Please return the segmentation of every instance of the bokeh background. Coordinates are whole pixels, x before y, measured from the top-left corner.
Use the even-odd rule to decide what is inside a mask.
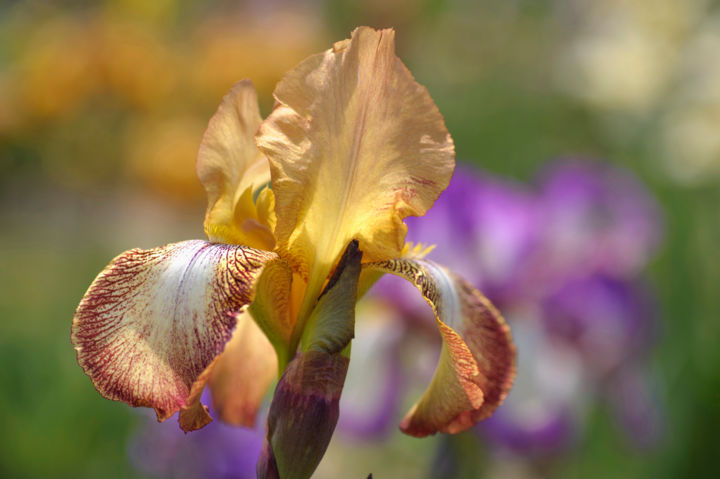
[[[204,128],[225,92],[239,79],[251,78],[258,89],[264,114],[271,110],[273,85],[292,65],[346,37],[356,25],[396,28],[399,55],[434,98],[455,141],[458,159],[497,179],[531,187],[548,163],[560,157],[584,158],[618,167],[642,183],[660,211],[662,234],[643,270],[637,272],[653,299],[652,327],[642,370],[649,404],[657,411],[651,440],[635,441],[624,432],[596,388],[585,391],[581,431],[561,448],[525,455],[498,452],[473,431],[450,438],[441,435],[421,440],[405,437],[395,430],[378,438],[361,439],[338,433],[317,477],[473,477],[718,477],[718,430],[720,426],[720,19],[720,4],[710,0],[547,0],[193,1],[189,0],[0,1],[0,478],[193,477],[187,468],[150,464],[141,457],[156,452],[172,464],[178,452],[197,461],[225,462],[228,455],[243,453],[247,434],[223,431],[225,439],[197,436],[195,450],[172,433],[148,433],[152,417],[100,397],[77,365],[68,334],[73,311],[92,279],[113,256],[132,247],[148,247],[203,236],[204,195],[194,175],[194,159]],[[229,469],[221,477],[243,477]]]

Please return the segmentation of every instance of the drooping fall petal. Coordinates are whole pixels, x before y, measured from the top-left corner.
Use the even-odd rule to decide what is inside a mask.
[[[244,245],[272,251],[275,242],[272,233],[274,226],[273,203],[267,200],[255,202],[255,195],[271,180],[268,162],[255,145],[254,137],[261,121],[255,89],[250,81],[244,80],[237,83],[223,99],[217,111],[211,119],[200,145],[197,162],[197,175],[208,195],[208,205],[204,225],[207,236],[211,241]],[[261,194],[273,195],[269,189]]]
[[[194,407],[195,419],[187,417],[189,424],[202,422],[202,412],[193,405],[206,378],[207,369],[224,348],[236,324],[236,314],[252,301],[255,282],[265,263],[278,257],[272,253],[234,245],[211,244],[204,241],[187,241],[149,250],[133,249],[116,257],[95,280],[86,293],[73,318],[72,341],[77,352],[78,361],[99,392],[108,399],[121,400],[133,406],[155,407],[159,420],[164,420],[179,410]]]
[[[515,373],[515,350],[509,328],[500,314],[484,296],[464,280],[431,261],[418,259],[397,259],[365,265],[368,268],[378,269],[403,277],[412,282],[431,306],[443,340],[441,355],[435,374],[427,390],[401,423],[401,430],[410,435],[421,437],[438,432],[456,433],[466,429],[489,416],[500,405],[510,389]]]
[[[367,261],[383,260],[398,256],[403,246],[406,229],[401,219],[411,215],[422,215],[447,185],[454,167],[454,147],[441,115],[424,87],[418,84],[394,52],[394,31],[362,27],[353,31],[351,39],[340,42],[324,53],[310,57],[292,70],[281,80],[274,93],[278,105],[258,130],[257,144],[270,161],[277,216],[276,236],[280,254],[293,262],[293,267],[312,282],[308,287],[314,300],[340,254],[351,239],[357,239]]]
[[[222,355],[216,359],[208,382],[212,396],[214,409],[218,412],[220,419],[229,424],[248,427],[254,426],[258,409],[262,402],[277,374],[277,357],[271,344],[248,312],[238,316],[236,328]]]

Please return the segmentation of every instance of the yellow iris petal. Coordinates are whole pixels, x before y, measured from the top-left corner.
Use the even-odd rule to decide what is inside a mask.
[[[274,93],[278,105],[258,130],[257,145],[269,158],[276,204],[278,252],[309,282],[308,296],[316,297],[335,262],[350,241],[357,238],[365,261],[377,261],[399,256],[403,247],[406,228],[402,220],[407,216],[424,214],[448,184],[454,167],[454,146],[441,115],[424,87],[418,84],[394,52],[394,31],[361,27],[354,31],[351,39],[336,44],[332,49],[309,58],[288,73],[278,85]]]
[[[262,120],[259,113],[256,93],[250,81],[245,80],[236,84],[224,98],[217,111],[210,121],[199,150],[197,165],[198,178],[206,190],[208,198],[208,205],[204,225],[207,236],[211,241],[234,244],[241,244],[261,249],[272,250],[275,243],[273,234],[274,222],[272,191],[266,188],[259,194],[263,201],[256,204],[255,199],[259,191],[267,185],[270,179],[269,165],[255,145],[254,136]]]

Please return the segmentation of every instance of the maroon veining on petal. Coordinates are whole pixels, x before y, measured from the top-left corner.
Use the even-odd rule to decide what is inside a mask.
[[[516,370],[515,365],[516,353],[509,328],[500,314],[484,296],[466,281],[431,261],[401,259],[368,264],[368,268],[374,268],[401,276],[412,282],[432,307],[437,325],[443,340],[443,347],[437,369],[429,388],[400,424],[401,431],[419,438],[439,432],[455,433],[467,429],[477,422],[486,418],[500,405],[510,390]]]
[[[159,420],[164,420],[179,410],[190,406],[188,399],[193,385],[202,373],[223,350],[232,333],[236,320],[232,312],[239,311],[252,300],[254,282],[266,261],[273,258],[273,254],[240,246],[213,244],[202,241],[187,241],[149,250],[131,250],[116,257],[91,285],[77,309],[73,320],[72,339],[79,363],[101,394],[110,399],[123,401],[133,406],[155,407]]]

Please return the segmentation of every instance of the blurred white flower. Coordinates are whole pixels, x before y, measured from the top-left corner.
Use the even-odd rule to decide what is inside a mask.
[[[716,13],[704,20],[688,43],[678,74],[678,87],[669,102],[660,121],[658,146],[664,163],[672,176],[680,181],[687,182],[696,182],[709,177],[713,177],[720,173],[720,14]]]
[[[704,0],[571,0],[563,4],[578,15],[571,15],[571,38],[561,59],[559,81],[571,92],[597,108],[633,112],[643,112],[653,107],[663,94],[672,76],[674,66],[688,33],[703,11]]]
[[[566,0],[558,10],[567,28],[567,39],[559,58],[556,73],[557,81],[561,88],[587,105],[602,123],[611,139],[622,144],[629,140],[636,141],[636,134],[662,162],[668,174],[677,181],[691,183],[716,178],[720,170],[720,30],[720,12],[713,12],[707,0]]]

